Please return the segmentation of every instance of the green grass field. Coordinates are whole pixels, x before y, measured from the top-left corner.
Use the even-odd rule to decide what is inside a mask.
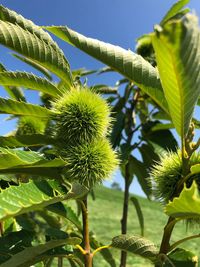
[[[89,210],[90,230],[95,232],[97,239],[105,244],[110,244],[112,237],[116,236],[120,234],[120,223],[122,208],[123,196],[122,192],[103,187],[99,187],[95,189],[96,200],[94,201],[89,197]],[[138,197],[143,213],[145,221],[145,237],[153,242],[157,245],[159,245],[162,237],[163,228],[167,220],[167,216],[163,212],[162,207],[159,203],[151,202],[144,198]],[[140,229],[136,213],[133,205],[130,201],[129,211],[128,228],[128,234],[133,235],[140,235]],[[187,230],[185,224],[181,222],[182,223],[177,224],[171,240],[174,242],[186,236],[199,233],[199,227],[194,227]],[[127,267],[139,267],[143,266],[148,267],[153,265],[149,261],[145,261],[143,258],[130,254],[128,256]],[[195,238],[194,240],[188,241],[182,244],[181,247],[188,249],[194,252],[200,257],[200,240]],[[107,267],[109,266],[100,255],[96,254],[95,258],[94,267]],[[112,252],[116,260],[117,266],[119,266],[119,251],[112,249]]]

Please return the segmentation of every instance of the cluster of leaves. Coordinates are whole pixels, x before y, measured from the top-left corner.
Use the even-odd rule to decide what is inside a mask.
[[[46,30],[109,66],[99,73],[116,70],[125,77],[116,83],[116,87],[124,86],[124,93],[120,94],[115,89],[100,85],[92,88],[93,90],[114,94],[108,100],[113,106],[115,121],[111,135],[112,146],[120,151],[121,157],[120,169],[125,181],[125,208],[129,199],[128,190],[134,176],[136,176],[148,198],[152,197],[152,186],[148,179],[150,170],[154,161],[159,159],[158,155],[167,150],[176,151],[178,145],[170,131],[174,127],[181,138],[181,166],[178,172],[180,181],[165,208],[166,212],[170,217],[159,253],[153,243],[143,238],[123,235],[114,238],[110,246],[128,252],[147,258],[158,266],[162,265],[164,260],[166,266],[177,261],[181,251],[173,250],[187,239],[199,237],[196,235],[170,244],[170,232],[177,221],[184,219],[199,218],[199,193],[195,183],[190,182],[191,187],[187,188],[184,184],[190,176],[197,177],[200,171],[198,160],[191,167],[188,163],[198,145],[192,143],[193,134],[190,129],[192,120],[198,126],[198,121],[192,118],[194,109],[200,94],[199,56],[200,52],[200,33],[196,17],[187,13],[188,9],[183,8],[189,1],[179,0],[169,11],[152,34],[139,37],[136,53],[82,35],[66,27],[46,27],[42,29],[13,11],[0,6],[0,43],[20,54],[14,56],[40,71],[46,78],[23,72],[9,72],[1,63],[0,68],[0,83],[10,95],[10,99],[0,98],[0,113],[19,118],[19,127],[12,135],[1,136],[0,161],[1,185],[3,189],[0,195],[0,215],[2,236],[0,240],[3,257],[0,257],[1,266],[28,266],[42,261],[45,266],[50,266],[54,257],[66,258],[72,266],[83,266],[82,256],[75,246],[82,242],[82,227],[77,216],[64,202],[69,199],[79,199],[87,193],[87,188],[78,184],[63,184],[63,173],[68,162],[58,156],[59,140],[49,135],[55,125],[52,121],[59,113],[52,108],[52,101],[56,102],[62,95],[80,82],[80,77],[92,73],[81,70],[71,72],[66,58],[62,51],[45,30]],[[42,93],[43,106],[27,103],[22,91],[21,87],[38,91]],[[140,220],[142,235],[144,231],[142,212],[137,199],[132,198]],[[116,266],[110,252],[106,249],[100,251],[111,266]],[[126,234],[127,213],[122,219],[122,233]],[[91,247],[98,250],[100,244],[91,236]],[[133,155],[136,148],[141,155],[141,162]],[[59,82],[52,82],[52,73],[59,77]],[[186,264],[193,264],[190,258]],[[39,227],[33,226],[36,221]]]

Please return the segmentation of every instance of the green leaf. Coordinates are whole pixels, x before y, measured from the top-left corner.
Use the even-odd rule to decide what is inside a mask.
[[[31,26],[26,24],[27,20],[23,19],[21,16],[14,12],[4,8],[1,5],[0,12],[1,19],[0,22],[0,43],[5,46],[19,53],[41,65],[45,68],[49,70],[65,81],[69,86],[72,84],[70,70],[69,65],[62,51],[55,44],[55,42],[53,46],[51,38],[49,41],[50,35],[45,41],[46,34],[41,28],[38,34],[38,28],[40,27],[34,25],[33,23],[29,21]],[[5,18],[5,12],[10,13],[8,19],[7,15]],[[14,19],[14,23],[9,22]],[[19,24],[18,17],[21,21]],[[42,30],[44,34],[40,34]],[[23,26],[23,21],[25,23]],[[3,19],[7,21],[3,21]]]
[[[51,204],[45,208],[50,211],[59,215],[59,216],[63,216],[66,219],[70,221],[81,231],[82,231],[82,227],[78,217],[71,207],[67,206],[67,205],[60,202],[60,203]]]
[[[156,125],[152,127],[152,131],[164,130],[168,130],[174,128],[174,125],[172,123],[162,124],[164,123],[160,123],[156,124]]]
[[[167,99],[168,104],[173,123],[178,133],[182,139],[186,136],[196,103],[200,93],[200,78],[199,71],[200,63],[199,59],[200,47],[200,34],[197,19],[194,15],[187,15],[181,20],[174,20],[165,24],[163,28],[157,28],[156,33],[152,37],[154,47],[160,76],[166,99]]]
[[[34,246],[31,243],[33,237],[31,232],[22,231],[15,233],[13,233],[0,239],[0,252],[3,257],[1,257],[1,267],[24,267],[31,266],[35,263],[47,258],[52,254],[52,249],[65,245],[73,245],[80,244],[81,240],[75,237],[70,237],[62,239],[51,240],[45,243]]]
[[[36,152],[30,151],[15,150],[11,149],[0,148],[0,173],[3,174],[22,174],[39,175],[42,177],[46,177],[50,178],[50,177],[59,179],[66,164],[66,162],[59,158],[56,158],[52,160],[48,160],[42,155]]]
[[[7,92],[9,96],[13,99],[18,101],[22,101],[26,102],[26,100],[24,96],[23,91],[21,90],[22,89],[15,86],[3,86],[4,88]],[[0,72],[7,72],[6,68],[5,67],[1,62],[0,64]]]
[[[30,151],[14,150],[10,149],[0,148],[0,170],[14,167],[24,165],[30,165],[40,161],[44,160],[44,157],[40,154],[36,152]]]
[[[0,72],[0,85],[7,86],[20,86],[25,88],[23,89],[29,89],[36,90],[41,92],[46,93],[55,97],[58,97],[61,93],[55,85],[46,79],[42,78],[30,73],[24,72],[9,72],[3,71],[5,72]]]
[[[7,114],[20,115],[37,117],[42,118],[49,118],[49,116],[55,114],[54,112],[40,106],[26,103],[13,100],[9,99],[0,98],[0,113],[3,114]]]
[[[122,235],[120,235],[113,238],[112,241],[111,247],[118,249],[135,254],[141,256],[150,260],[154,262],[155,261],[158,254],[157,248],[155,246],[152,242],[142,237],[134,236]]]
[[[18,186],[11,186],[6,189],[1,191],[0,196],[0,220],[4,220],[10,217],[16,216],[25,213],[36,210],[39,210],[49,205],[65,200],[71,199],[75,199],[83,196],[87,192],[85,187],[81,186],[77,184],[72,185],[72,188],[68,192],[62,187],[61,187],[57,181],[37,181],[35,182],[31,181],[27,183],[23,183]]]
[[[114,124],[113,124],[111,136],[110,135],[111,142],[113,146],[113,148],[117,148],[115,147],[119,146],[121,140],[121,136],[124,126],[125,115],[124,113],[120,111],[121,112],[117,112]]]
[[[137,178],[140,185],[141,185],[142,189],[147,196],[148,197],[152,196],[151,195],[151,188],[149,182],[149,175],[147,171],[147,169],[143,163],[131,155],[129,159],[129,169],[130,175],[136,175]]]
[[[170,130],[165,129],[163,130],[159,130],[153,131],[152,129],[159,123],[157,122],[149,122],[149,126],[148,123],[144,128],[143,126],[142,133],[143,137],[146,142],[151,144],[154,148],[154,145],[158,145],[161,148],[168,150],[176,151],[178,146],[177,142]]]
[[[116,46],[94,39],[86,37],[72,30],[67,27],[59,27],[53,26],[44,28],[56,35],[58,37],[81,50],[100,61],[109,66],[131,80],[148,95],[163,109],[168,112],[167,104],[165,99],[157,70],[148,62],[138,55],[129,50],[126,50],[118,46]]]
[[[145,165],[148,171],[149,170],[151,169],[153,164],[157,161],[159,160],[159,158],[158,154],[156,154],[152,146],[151,145],[143,144],[141,144],[143,145],[139,147],[139,150],[142,156],[143,162]]]
[[[196,164],[196,165],[191,166],[190,170],[192,174],[196,174],[200,173],[200,164]]]
[[[50,80],[52,80],[52,77],[49,71],[45,68],[41,66],[41,65],[26,57],[21,56],[17,54],[13,54],[15,53],[11,54],[18,59],[26,63],[36,69],[42,73]]]
[[[174,4],[169,10],[160,23],[161,27],[162,26],[169,20],[178,14],[184,6],[190,2],[190,0],[180,0]]]
[[[193,252],[186,250],[182,248],[178,248],[173,251],[167,256],[174,265],[174,266],[179,267],[197,267],[198,265],[198,256],[196,256]],[[168,261],[167,260],[164,266],[166,267],[170,267],[172,266],[170,262]]]
[[[166,205],[165,209],[165,213],[170,216],[177,218],[199,218],[200,216],[200,197],[198,189],[198,187],[195,181],[194,181],[191,187],[187,189],[186,184],[184,187],[179,197],[176,197]]]
[[[137,198],[133,196],[130,199],[135,207],[135,208],[139,222],[141,231],[141,236],[144,236],[144,219],[141,207],[139,202]]]
[[[31,135],[6,136],[0,136],[0,141],[1,147],[11,147],[9,148],[25,147],[38,146],[45,145],[54,144],[54,139],[51,138],[41,134],[33,134]]]

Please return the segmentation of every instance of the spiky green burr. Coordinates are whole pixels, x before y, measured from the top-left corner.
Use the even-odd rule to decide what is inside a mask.
[[[182,178],[183,180],[182,171],[182,159],[180,151],[176,152],[168,152],[161,156],[160,161],[156,164],[154,165],[152,170],[151,172],[151,176],[153,187],[153,191],[156,198],[160,200],[165,204],[170,200],[174,198],[178,183]],[[193,165],[198,164],[200,163],[200,153],[198,152],[194,152],[189,161],[189,168]],[[196,175],[191,175],[189,179],[186,182],[186,184],[189,188],[194,180],[198,183],[197,184],[200,192],[200,174],[194,174]]]
[[[76,181],[84,185],[89,188],[93,187],[97,183],[101,183],[105,178],[109,178],[115,170],[118,164],[118,161],[116,153],[112,148],[107,139],[96,139],[88,143],[86,142],[73,147],[69,147],[68,149],[61,152],[61,156],[66,162],[66,167],[64,171],[64,176],[68,179],[72,181]]]
[[[55,118],[56,125],[55,126],[55,137],[59,142],[64,143],[70,143],[70,145],[75,145],[79,143],[89,142],[95,138],[99,138],[105,136],[108,130],[111,121],[110,116],[110,108],[106,101],[98,95],[85,88],[79,89],[73,89],[62,96],[54,105],[54,109],[57,114]]]
[[[44,132],[45,128],[45,124],[44,122],[28,116],[24,116],[19,119],[17,128],[16,135],[25,135],[38,134],[42,134]]]

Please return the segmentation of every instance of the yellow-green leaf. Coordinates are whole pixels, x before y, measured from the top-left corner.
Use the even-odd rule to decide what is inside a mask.
[[[169,109],[173,123],[179,135],[183,138],[186,136],[196,103],[200,93],[200,75],[199,71],[200,67],[200,62],[199,58],[200,50],[200,33],[196,16],[188,14],[180,20],[172,20],[165,24],[162,29],[159,25],[157,28],[155,34],[152,35],[153,45],[155,50],[159,73],[166,98],[168,103]]]

